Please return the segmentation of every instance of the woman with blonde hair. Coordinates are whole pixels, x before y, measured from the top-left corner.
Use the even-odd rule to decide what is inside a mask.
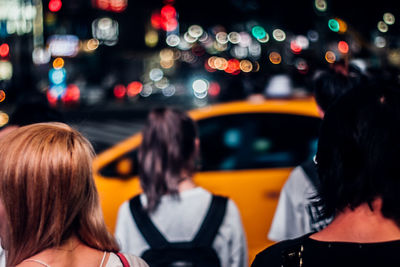
[[[91,144],[77,131],[62,123],[39,123],[18,128],[0,139],[0,233],[2,246],[7,250],[7,266],[29,267],[42,266],[52,267],[73,266],[113,267],[122,266],[148,266],[137,256],[118,254],[119,248],[114,238],[108,231],[104,222],[99,202],[99,198],[92,175],[92,161],[94,154]]]

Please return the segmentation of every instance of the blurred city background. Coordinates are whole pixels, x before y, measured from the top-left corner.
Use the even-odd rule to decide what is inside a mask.
[[[270,98],[301,97],[310,93],[309,81],[314,71],[319,68],[339,61],[352,62],[360,68],[373,67],[385,67],[400,68],[400,28],[397,20],[400,16],[400,6],[397,1],[344,1],[314,0],[292,1],[240,0],[205,0],[201,1],[159,0],[136,1],[128,0],[0,0],[0,127],[7,125],[9,115],[19,101],[41,97],[65,115],[66,120],[80,129],[95,143],[96,150],[100,151],[139,130],[144,117],[149,108],[158,105],[172,105],[187,109],[206,106],[215,103],[248,98],[255,94]]]

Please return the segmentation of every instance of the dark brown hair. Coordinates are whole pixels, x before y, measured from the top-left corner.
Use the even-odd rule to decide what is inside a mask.
[[[184,112],[178,110],[167,108],[159,108],[151,111],[142,133],[143,137],[138,156],[139,164],[139,175],[142,188],[148,200],[147,209],[152,212],[157,206],[162,195],[169,194],[176,195],[178,192],[178,186],[181,181],[191,176],[195,169],[196,144],[197,132],[196,126],[192,119]]]
[[[116,252],[119,248],[115,240],[106,228],[100,206],[99,199],[92,174],[92,159],[94,155],[93,149],[88,140],[75,130],[62,123],[39,123],[22,127],[12,131],[0,140],[0,197],[5,207],[6,221],[8,225],[7,246],[8,253],[7,266],[14,266],[26,259],[48,248],[60,246],[69,238],[74,235],[78,237],[82,243],[96,249]]]

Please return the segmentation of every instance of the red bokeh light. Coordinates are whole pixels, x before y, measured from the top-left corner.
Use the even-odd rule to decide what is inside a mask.
[[[235,59],[232,59],[228,60],[228,65],[226,69],[225,68],[225,72],[236,75],[237,74],[240,72],[240,64],[239,60]]]
[[[127,89],[127,94],[129,97],[133,97],[137,95],[141,92],[143,87],[142,83],[138,82],[139,81],[135,81],[128,84]]]
[[[124,11],[127,7],[127,0],[94,0],[93,2],[94,4],[93,5],[98,8],[101,9],[114,12],[120,12]]]
[[[123,85],[119,84],[115,86],[113,92],[115,97],[119,99],[123,98],[125,96],[126,92],[126,87]]]
[[[80,90],[78,86],[74,84],[69,84],[67,88],[65,93],[62,98],[62,101],[66,103],[76,102],[79,100],[80,96]]]
[[[2,43],[4,44],[0,45],[0,55],[1,57],[5,57],[9,55],[9,45],[6,43]]]
[[[345,54],[349,52],[349,45],[346,43],[348,42],[342,41],[341,40],[338,44],[338,49],[341,53]]]
[[[49,10],[53,12],[57,12],[61,9],[62,5],[62,1],[60,0],[50,0],[49,4],[48,5]]]
[[[57,97],[52,94],[50,90],[47,90],[47,94],[46,94],[48,102],[49,102],[50,106],[55,107],[57,104],[57,99],[58,101]]]
[[[221,89],[220,85],[216,82],[211,82],[209,86],[209,87],[208,91],[209,95],[214,97],[219,95],[221,90]]]
[[[162,21],[161,15],[158,13],[153,13],[151,16],[151,23],[153,27],[153,28],[157,29],[161,29],[161,25]]]
[[[168,31],[172,31],[176,29],[178,25],[178,23],[176,19],[174,18],[169,19],[165,20],[166,19],[162,18],[162,23],[161,25],[163,30]]]
[[[161,12],[160,12],[162,17],[168,20],[169,19],[176,19],[176,10],[173,6],[169,5],[164,6],[161,10]]]
[[[205,61],[204,66],[206,70],[206,71],[210,72],[214,72],[217,70],[213,68],[208,64],[208,61]]]
[[[302,51],[302,47],[295,41],[291,41],[290,46],[291,49],[293,53],[298,54]]]

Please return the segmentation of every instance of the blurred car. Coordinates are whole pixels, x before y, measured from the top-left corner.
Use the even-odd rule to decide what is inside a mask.
[[[320,120],[318,116],[317,107],[313,99],[287,100],[243,101],[219,104],[195,110],[189,112],[190,116],[198,122],[200,141],[201,155],[200,170],[195,176],[196,183],[214,193],[228,196],[234,200],[240,210],[247,237],[250,261],[254,258],[256,253],[273,243],[266,238],[278,200],[280,191],[292,168],[315,154]],[[141,141],[141,134],[136,134],[98,155],[94,162],[94,173],[101,199],[106,222],[110,229],[114,230],[118,208],[124,201],[141,192],[139,183],[137,167],[137,149]]]

